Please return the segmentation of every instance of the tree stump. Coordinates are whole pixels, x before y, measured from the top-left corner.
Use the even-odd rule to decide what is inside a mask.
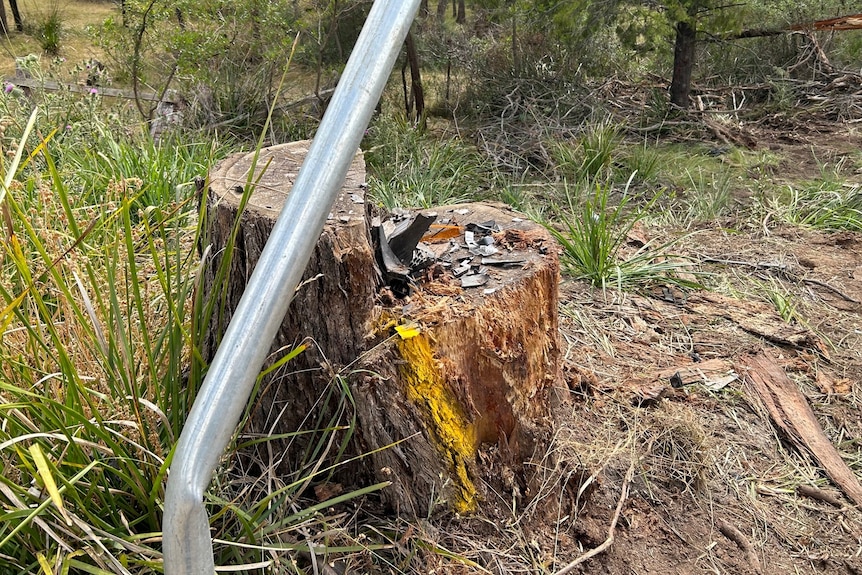
[[[369,454],[340,469],[337,481],[391,481],[381,495],[391,507],[421,516],[440,508],[468,514],[490,495],[489,486],[516,496],[527,489],[523,465],[542,446],[549,428],[549,391],[559,375],[560,355],[557,317],[559,264],[555,245],[545,229],[501,205],[471,204],[438,208],[433,215],[437,222],[423,238],[423,254],[433,253],[433,263],[415,271],[410,295],[400,297],[388,288],[386,270],[378,266],[363,203],[363,164],[359,153],[306,271],[303,282],[272,347],[273,352],[312,337],[316,345],[264,379],[247,432],[285,438],[268,444],[275,447],[278,473],[298,473],[323,457]],[[205,290],[223,290],[225,307],[220,320],[212,324],[205,352],[211,357],[286,197],[308,144],[299,142],[265,149],[260,164],[273,160],[240,217],[228,280],[218,282],[219,254],[206,267]],[[241,199],[236,186],[245,184],[251,155],[239,155],[226,159],[213,173],[207,199],[208,227],[213,254],[226,253]],[[352,434],[342,429],[333,441],[332,429],[349,422],[353,414],[356,425]],[[290,435],[311,428],[318,432]]]
[[[358,152],[350,168],[345,182],[314,250],[294,299],[272,345],[265,369],[305,340],[309,342],[307,350],[263,380],[245,434],[254,436],[289,434],[301,429],[307,433],[272,442],[280,451],[274,460],[277,473],[299,472],[321,454],[321,443],[329,443],[332,416],[346,409],[339,390],[333,390],[333,371],[354,361],[363,351],[377,286],[364,204],[365,167],[362,153]],[[298,173],[311,142],[301,141],[262,149],[258,160],[255,177],[262,173],[241,214],[239,225],[235,227],[254,154],[235,154],[222,161],[211,174],[206,203],[206,241],[211,247],[212,258],[206,268],[203,281],[205,293],[217,295],[218,307],[203,344],[203,356],[208,361],[212,359]],[[217,277],[225,256],[230,258],[230,268],[224,280]],[[261,450],[261,467],[270,466],[269,455]],[[229,249],[234,232],[233,250]]]

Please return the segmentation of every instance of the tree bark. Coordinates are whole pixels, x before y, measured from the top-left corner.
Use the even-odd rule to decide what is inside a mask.
[[[466,21],[466,15],[465,0],[458,0],[456,20],[456,23],[460,24],[464,24]]]
[[[424,517],[436,508],[468,513],[497,493],[524,494],[529,470],[524,465],[536,449],[544,449],[549,433],[550,393],[560,374],[560,350],[557,318],[559,265],[556,246],[544,228],[505,208],[476,204],[438,208],[439,228],[452,234],[435,243],[435,227],[428,233],[427,248],[438,255],[436,263],[419,273],[409,299],[398,299],[384,282],[386,278],[376,263],[362,198],[364,175],[359,153],[305,272],[304,277],[270,351],[269,367],[300,341],[314,341],[312,346],[289,363],[262,378],[242,439],[260,439],[242,455],[248,474],[272,473],[287,482],[353,457],[321,480],[354,486],[383,481],[392,483],[380,495],[391,508]],[[250,197],[240,188],[247,180],[252,154],[230,156],[213,171],[207,198],[205,230],[212,259],[205,263],[202,289],[219,312],[209,326],[201,352],[210,361],[275,222],[309,143],[296,142],[263,149],[258,166],[269,166]],[[491,219],[498,253],[491,257],[470,254],[464,230],[479,223],[486,230]],[[483,284],[462,281],[468,276],[483,276]],[[456,277],[454,267],[472,270]],[[226,280],[219,270],[230,269]]]
[[[438,22],[442,23],[445,19],[446,14],[448,6],[448,0],[438,0],[436,15]]]
[[[264,436],[286,430],[306,430],[301,436],[291,436],[262,446],[248,459],[269,462],[268,448],[276,447],[275,471],[284,476],[305,469],[319,458],[329,462],[335,455],[326,449],[330,436],[335,433],[335,450],[347,438],[344,430],[333,432],[331,421],[350,411],[332,373],[355,360],[363,352],[377,284],[362,198],[365,177],[363,157],[359,152],[353,162],[340,195],[313,252],[296,295],[272,345],[265,368],[272,365],[289,350],[305,341],[309,348],[263,381],[245,435]],[[221,162],[211,175],[206,214],[207,241],[211,246],[212,259],[205,268],[203,291],[216,299],[216,313],[203,344],[202,354],[207,362],[211,360],[271,232],[308,149],[309,142],[296,142],[263,149],[257,167],[257,174],[270,162],[243,211],[239,213],[252,154],[236,154]],[[219,267],[229,264],[227,278],[219,282]]]
[[[673,77],[670,89],[670,99],[671,103],[681,108],[688,108],[692,73],[695,63],[696,31],[693,25],[687,21],[679,21],[676,26],[676,36],[674,52]]]
[[[415,122],[424,128],[425,120],[425,110],[424,93],[422,85],[419,58],[412,32],[408,32],[405,42],[407,60],[410,70],[412,102],[413,106],[407,106],[407,115],[410,116],[411,108],[415,111]]]
[[[2,27],[2,32],[4,35],[8,35],[9,30],[6,11],[3,2],[0,2],[0,27]]]
[[[23,32],[24,28],[23,26],[23,22],[18,6],[17,0],[9,0],[11,10],[15,24],[16,30],[19,32]]]

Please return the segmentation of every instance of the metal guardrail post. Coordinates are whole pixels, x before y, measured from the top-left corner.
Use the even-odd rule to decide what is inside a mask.
[[[419,6],[420,0],[375,0],[339,83],[293,187],[215,356],[180,437],[171,467],[167,485],[163,523],[164,566],[166,575],[212,575],[215,571],[211,534],[203,497],[219,459],[229,443],[278,328],[281,324],[313,250]]]

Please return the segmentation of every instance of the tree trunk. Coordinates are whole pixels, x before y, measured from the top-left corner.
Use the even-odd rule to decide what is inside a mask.
[[[456,23],[460,24],[464,24],[466,21],[466,15],[465,0],[458,0],[458,8],[456,18]]]
[[[438,0],[438,2],[436,14],[438,22],[442,23],[445,19],[446,14],[448,5],[448,0]]]
[[[8,35],[9,30],[6,11],[5,7],[3,2],[0,2],[0,27],[2,27],[2,32],[4,35]]]
[[[314,341],[313,347],[262,379],[243,439],[264,438],[245,458],[252,464],[248,474],[272,471],[284,481],[348,458],[368,453],[321,479],[353,486],[383,481],[392,483],[380,494],[390,507],[423,517],[436,508],[468,513],[496,493],[523,494],[528,488],[524,463],[548,438],[549,394],[559,377],[560,351],[557,319],[559,263],[555,245],[544,228],[505,208],[476,204],[438,208],[436,215],[444,222],[429,231],[444,238],[439,242],[428,236],[425,249],[438,255],[435,263],[419,273],[410,299],[399,299],[385,283],[388,269],[376,263],[363,203],[364,176],[361,152],[355,160],[273,346],[269,366],[299,341]],[[258,166],[271,162],[235,227],[243,195],[237,184],[246,182],[252,154],[231,156],[214,170],[207,198],[206,227],[212,260],[205,264],[203,292],[220,300],[223,312],[210,326],[202,354],[211,360],[294,179],[309,143],[297,142],[263,149]],[[478,239],[485,229],[499,252],[490,256],[472,255],[465,246],[467,226],[473,226]],[[218,281],[218,269],[229,258],[230,274],[224,282]]]
[[[23,32],[24,28],[23,26],[23,22],[18,6],[17,0],[9,0],[11,10],[15,24],[16,30],[19,32]]]
[[[696,31],[693,25],[687,21],[679,21],[676,26],[676,36],[674,54],[673,76],[670,91],[670,97],[671,103],[681,108],[688,108],[692,73],[695,63]]]
[[[408,32],[405,42],[407,57],[407,63],[410,69],[411,87],[412,101],[414,105],[415,115],[415,122],[424,128],[425,120],[425,112],[424,93],[422,85],[418,53],[416,49],[414,38],[412,32]],[[409,118],[410,112],[409,106],[407,112]]]

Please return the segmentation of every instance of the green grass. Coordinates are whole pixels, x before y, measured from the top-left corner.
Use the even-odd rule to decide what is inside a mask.
[[[456,139],[438,140],[429,137],[419,129],[394,116],[384,116],[375,121],[364,144],[369,172],[369,196],[378,204],[390,210],[397,207],[412,207],[427,208],[481,199],[493,179],[493,171],[488,168],[475,150]]]
[[[622,193],[622,199],[615,205],[610,205],[609,198],[613,191],[612,185],[595,184],[594,191],[587,191],[587,196],[580,200],[573,195],[571,188],[567,188],[568,205],[566,212],[560,214],[559,223],[545,222],[546,227],[560,244],[563,250],[561,258],[564,270],[575,278],[587,280],[592,284],[603,289],[611,287],[620,290],[633,290],[646,288],[658,284],[664,284],[687,288],[701,288],[697,281],[691,280],[692,265],[683,258],[670,254],[669,249],[675,242],[671,241],[658,246],[644,245],[629,257],[621,258],[620,252],[633,226],[645,217],[658,198],[654,197],[632,212],[628,208],[632,198],[628,193],[631,178]]]
[[[205,293],[201,281],[208,257],[199,260],[195,245],[207,245],[205,210],[195,211],[190,176],[207,173],[216,156],[210,143],[175,146],[105,134],[84,144],[77,136],[104,133],[105,125],[86,125],[69,133],[48,122],[54,115],[39,111],[8,124],[4,138],[20,131],[16,156],[0,159],[0,371],[0,453],[4,470],[0,483],[0,572],[154,573],[161,570],[160,536],[165,483],[173,449],[207,366],[201,347],[210,322],[221,306],[218,288]],[[308,539],[327,553],[343,555],[367,551],[373,544],[358,545],[328,512],[333,505],[381,488],[379,484],[309,505],[301,492],[333,470],[314,463],[341,450],[332,433],[349,438],[355,424],[350,393],[342,378],[334,378],[324,401],[335,402],[335,418],[311,422],[319,432],[306,466],[272,484],[264,477],[251,482],[236,468],[235,450],[253,447],[245,440],[231,447],[205,498],[217,544],[216,564],[245,565],[262,561],[285,569],[297,545],[284,545],[284,539],[297,540],[297,528],[316,533]],[[230,244],[212,276],[224,283],[234,247]],[[287,350],[276,366],[288,361],[299,349]]]
[[[770,202],[772,210],[785,220],[794,224],[822,230],[843,230],[862,231],[862,187],[827,181],[800,188],[789,186]]]
[[[608,118],[597,122],[590,122],[586,124],[577,141],[560,140],[551,142],[548,148],[556,170],[561,179],[580,182],[588,182],[606,178],[611,174],[613,161],[620,145],[621,137],[619,128]]]

